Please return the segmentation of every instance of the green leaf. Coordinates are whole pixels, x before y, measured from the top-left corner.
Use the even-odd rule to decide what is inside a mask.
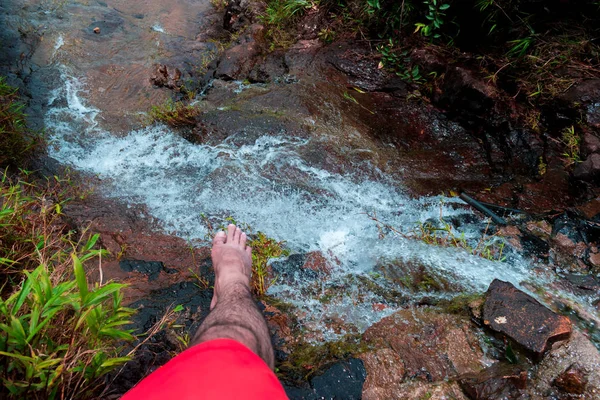
[[[180,304],[176,306],[173,310],[175,312],[179,312],[184,310],[184,309],[183,305]]]
[[[448,4],[443,4],[438,8],[443,11],[448,9],[449,7],[450,9],[450,5]]]
[[[81,303],[84,304],[87,298],[88,294],[88,285],[87,280],[83,266],[81,262],[75,253],[72,253],[72,257],[75,276],[80,295]]]

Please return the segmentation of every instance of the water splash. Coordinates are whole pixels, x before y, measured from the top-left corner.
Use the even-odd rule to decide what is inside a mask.
[[[350,285],[340,299],[326,305],[317,300],[327,285],[338,284],[349,274],[368,276],[382,259],[419,262],[459,278],[464,288],[483,291],[495,277],[517,284],[530,277],[528,264],[515,252],[503,263],[488,261],[459,249],[429,246],[417,241],[395,236],[378,239],[378,228],[366,212],[375,212],[381,220],[401,229],[407,229],[419,221],[438,218],[441,212],[447,217],[468,214],[460,200],[441,196],[416,199],[408,198],[400,183],[376,171],[368,175],[379,177],[366,179],[359,169],[349,170],[343,175],[315,167],[301,156],[303,147],[309,145],[311,140],[287,135],[265,135],[248,144],[232,136],[216,146],[192,145],[160,124],[116,136],[102,130],[96,120],[100,112],[83,101],[84,83],[64,72],[64,86],[53,92],[45,123],[52,133],[50,155],[79,170],[98,176],[106,183],[106,194],[147,205],[149,212],[163,224],[164,229],[187,239],[202,239],[207,232],[200,222],[200,214],[220,216],[229,215],[286,242],[294,253],[319,251],[336,264],[328,282],[320,283],[313,278],[289,283],[279,282],[271,287],[271,293],[293,303],[301,310],[306,327],[323,331],[326,339],[338,335],[323,325],[323,321],[338,315],[361,331],[395,309],[374,310],[371,304],[382,301],[375,293],[360,293],[361,302],[356,301],[360,288]],[[482,221],[466,226],[466,239],[478,238],[481,232]],[[315,285],[321,288],[305,296]]]

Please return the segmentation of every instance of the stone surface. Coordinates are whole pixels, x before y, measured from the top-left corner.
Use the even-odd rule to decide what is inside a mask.
[[[571,332],[571,323],[568,318],[555,314],[530,296],[519,290],[510,283],[495,279],[490,285],[487,292],[483,312],[483,323],[495,331],[499,332],[515,341],[526,349],[540,356],[547,349],[548,345],[554,341],[567,338]]]
[[[570,393],[578,396],[564,397],[562,398],[600,399],[600,353],[591,341],[579,331],[574,331],[569,340],[555,343],[539,365],[532,379],[532,400],[555,398],[562,393]]]
[[[588,181],[594,181],[600,177],[600,154],[595,153],[590,156],[585,160],[577,165],[573,172],[573,176],[577,179]]]
[[[478,374],[469,374],[464,376],[459,379],[459,383],[464,392],[472,399],[479,400],[492,400],[515,399],[525,398],[525,394],[524,390],[527,386],[527,370],[518,366],[502,363],[497,363]]]
[[[284,388],[290,400],[309,400],[332,399],[339,399],[358,400],[362,398],[362,389],[366,374],[363,362],[359,359],[351,359],[339,362],[326,369],[324,373],[311,379],[309,387],[297,387],[289,386],[284,384]]]
[[[591,79],[580,82],[574,86],[563,95],[561,97],[562,100],[573,105],[576,108],[581,108],[585,116],[586,122],[591,126],[596,127],[600,127],[600,79]]]
[[[585,132],[582,137],[581,150],[582,155],[586,157],[594,153],[598,153],[600,150],[600,139],[595,135],[589,132]]]
[[[166,66],[168,65],[159,64],[155,64],[152,76],[151,75],[150,82],[154,85],[160,87],[165,87],[174,90],[178,90],[180,84],[179,80],[181,79],[181,71],[176,68]]]
[[[424,307],[399,311],[375,324],[365,331],[363,338],[366,342],[374,345],[378,349],[362,356],[368,374],[363,391],[364,398],[377,399],[404,398],[419,398],[414,396],[404,397],[405,393],[412,393],[407,389],[415,385],[422,387],[421,383],[439,385],[462,374],[476,372],[482,369],[483,352],[468,320],[456,315],[436,313],[435,309]],[[429,390],[423,389],[423,395]]]
[[[553,384],[562,391],[566,393],[578,395],[584,394],[586,387],[587,383],[587,379],[586,374],[577,367],[571,366],[564,372],[554,380]]]
[[[134,260],[129,259],[127,260],[122,260],[118,263],[121,269],[126,272],[131,272],[136,271],[141,273],[147,275],[149,280],[152,281],[158,278],[161,271],[168,273],[175,273],[178,271],[174,269],[167,269],[162,262],[158,261],[154,261]]]

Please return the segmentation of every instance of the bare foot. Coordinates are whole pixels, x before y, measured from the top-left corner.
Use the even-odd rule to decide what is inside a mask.
[[[210,308],[212,310],[216,305],[218,301],[218,294],[221,288],[232,283],[241,283],[249,287],[252,261],[251,252],[251,248],[246,246],[247,236],[239,228],[232,224],[227,227],[227,233],[220,231],[214,236],[211,254],[213,266],[215,273],[214,293]]]

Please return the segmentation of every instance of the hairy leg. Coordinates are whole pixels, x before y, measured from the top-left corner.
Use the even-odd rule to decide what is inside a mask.
[[[194,345],[214,339],[227,338],[235,340],[243,344],[263,359],[272,370],[274,366],[274,353],[265,319],[256,305],[250,290],[251,258],[251,249],[246,246],[246,235],[234,225],[228,225],[227,234],[219,231],[213,240],[212,257],[215,274],[214,293],[210,313],[203,322],[196,333],[190,344]]]

